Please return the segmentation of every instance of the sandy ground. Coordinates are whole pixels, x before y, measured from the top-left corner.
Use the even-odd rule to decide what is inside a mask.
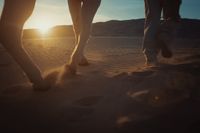
[[[195,91],[200,89],[199,85],[200,77],[200,40],[175,40],[173,46],[174,58],[167,60],[160,57],[159,59],[162,63],[161,67],[152,69],[147,69],[143,67],[145,61],[141,51],[141,38],[121,37],[93,37],[89,43],[85,52],[88,59],[91,64],[87,67],[79,67],[78,75],[67,79],[62,84],[56,85],[50,90],[46,92],[34,92],[29,84],[27,84],[28,80],[21,70],[1,46],[0,49],[0,132],[7,133],[23,132],[34,133],[43,133],[47,132],[58,133],[104,133],[131,133],[135,132],[139,133],[154,132],[158,133],[162,132],[171,133],[180,132],[193,133],[200,132],[200,109],[197,95],[197,100],[193,101],[189,100],[192,94],[199,94]],[[68,61],[73,48],[73,38],[49,38],[51,39],[29,40],[24,40],[24,46],[28,52],[44,73],[50,70],[61,66]]]

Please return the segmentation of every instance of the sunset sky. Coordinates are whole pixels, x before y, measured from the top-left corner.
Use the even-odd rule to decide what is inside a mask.
[[[45,26],[47,27],[51,27],[57,25],[68,25],[72,23],[71,20],[68,9],[67,0],[37,0],[37,2],[33,13],[29,20],[25,23],[25,28],[40,28]],[[116,20],[123,20],[132,19],[143,18],[144,16],[144,1],[142,0],[102,0],[102,3],[100,7],[94,20],[95,22],[102,21],[106,21],[115,19]],[[182,8],[181,9],[181,13],[182,17],[187,18],[193,18],[200,19],[200,13],[199,15],[200,9],[200,0],[183,0]],[[0,0],[0,12],[2,9],[4,0]]]

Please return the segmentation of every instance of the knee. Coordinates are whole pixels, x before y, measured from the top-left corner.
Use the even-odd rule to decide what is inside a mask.
[[[22,3],[18,3],[20,2],[16,0],[17,1],[5,1],[5,2],[1,18],[1,21],[5,21],[14,23],[20,25],[24,25],[25,22],[29,17],[32,13],[35,5],[35,1],[37,0],[32,0],[26,1],[28,0],[23,0],[19,1]],[[19,6],[16,6],[17,5]]]

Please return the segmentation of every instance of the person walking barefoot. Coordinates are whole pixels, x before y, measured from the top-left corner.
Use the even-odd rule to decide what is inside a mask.
[[[92,25],[92,22],[95,15],[100,5],[101,1],[102,0],[68,0],[68,3],[71,16],[73,22],[73,26],[75,37],[75,43],[76,45],[71,56],[69,64],[66,64],[64,69],[65,69],[64,75],[69,74],[76,74],[77,68],[78,65],[85,66],[89,65],[88,61],[84,55],[84,49],[88,42]]]
[[[35,5],[35,0],[5,0],[3,9],[0,21],[0,42],[8,52],[14,59],[19,65],[23,70],[29,79],[33,86],[34,90],[38,90],[42,91],[44,90],[48,90],[50,86],[49,85],[43,78],[41,73],[38,67],[37,66],[31,59],[24,49],[22,45],[22,35],[24,23],[25,23],[32,13]]]

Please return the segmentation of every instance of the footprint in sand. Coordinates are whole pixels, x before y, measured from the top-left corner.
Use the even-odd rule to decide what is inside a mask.
[[[78,100],[74,102],[72,102],[76,105],[83,106],[88,106],[86,107],[96,105],[102,98],[102,96],[88,96],[90,97],[85,97]]]

